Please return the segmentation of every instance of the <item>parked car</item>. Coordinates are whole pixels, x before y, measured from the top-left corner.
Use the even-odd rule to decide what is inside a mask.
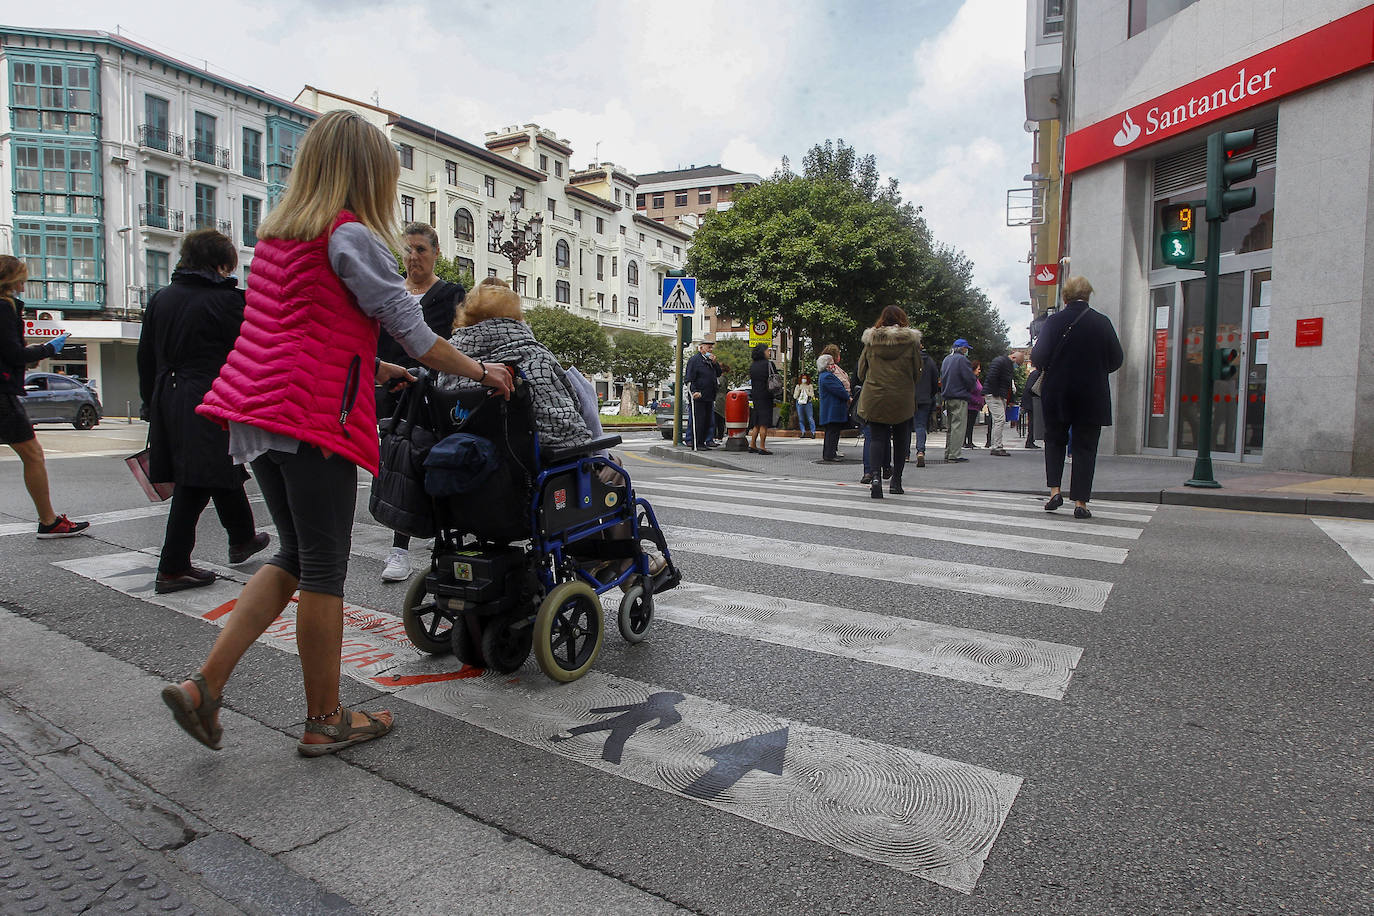
[[[655,421],[663,439],[671,441],[673,437],[674,409],[670,406],[654,412]],[[717,434],[717,440],[724,440],[725,418],[718,410],[715,415]],[[685,437],[690,418],[685,412],[682,423]]]
[[[73,377],[53,373],[31,372],[26,374],[24,407],[32,423],[71,423],[76,429],[87,430],[97,425],[103,416],[103,410],[99,397],[91,387],[78,381]]]
[[[621,408],[621,403],[620,399],[612,399],[604,402],[600,408],[599,413],[604,416],[615,416],[620,414]],[[643,405],[637,405],[637,411],[639,415],[650,415],[655,412],[648,407]]]

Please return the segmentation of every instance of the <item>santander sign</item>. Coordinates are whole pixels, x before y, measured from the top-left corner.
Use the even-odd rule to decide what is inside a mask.
[[[1070,174],[1155,143],[1374,63],[1374,5],[1361,10],[1103,120],[1069,134],[1065,141],[1065,174]]]

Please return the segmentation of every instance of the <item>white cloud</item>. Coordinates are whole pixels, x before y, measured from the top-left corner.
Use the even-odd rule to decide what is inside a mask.
[[[767,179],[781,164],[781,156],[765,153],[757,143],[745,136],[737,136],[730,139],[721,150],[718,160],[724,167],[740,172],[755,174]]]

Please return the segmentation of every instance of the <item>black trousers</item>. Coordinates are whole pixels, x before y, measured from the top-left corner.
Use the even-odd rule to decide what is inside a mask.
[[[822,450],[822,459],[834,459],[837,455],[841,432],[845,427],[844,422],[824,424],[823,428],[824,432]]]
[[[196,529],[200,516],[209,503],[213,501],[220,521],[226,532],[230,545],[241,545],[252,539],[256,532],[253,514],[243,486],[231,488],[215,488],[197,487],[178,484],[173,491],[158,571],[168,575],[181,575],[191,569],[191,557],[196,541]]]
[[[710,441],[713,406],[713,400],[704,396],[691,399],[693,425],[688,438],[699,447]]]
[[[1074,501],[1087,501],[1091,499],[1096,460],[1101,430],[1101,426],[1086,424],[1069,424],[1052,421],[1047,416],[1043,422],[1045,460],[1047,483],[1051,488],[1062,486],[1063,470],[1070,431],[1072,435],[1072,453],[1073,461],[1069,498]]]
[[[882,468],[891,467],[891,480],[893,485],[900,485],[903,470],[909,454],[912,431],[912,419],[897,424],[869,423],[868,430],[871,451],[870,459],[873,470],[876,476]]]

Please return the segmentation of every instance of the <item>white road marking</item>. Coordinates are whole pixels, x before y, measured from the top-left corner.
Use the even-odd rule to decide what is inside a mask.
[[[1358,564],[1372,577],[1374,577],[1374,522],[1366,521],[1320,518],[1313,518],[1314,524],[1335,541]]]
[[[864,509],[875,512],[904,513],[918,519],[940,519],[995,526],[999,528],[1021,528],[1065,534],[1089,534],[1095,537],[1138,539],[1143,529],[1111,525],[1095,525],[1090,529],[1082,526],[1072,527],[1062,518],[1054,518],[1040,508],[1038,516],[1028,518],[916,506],[902,497],[891,497],[879,501],[871,500],[867,486],[850,490],[834,490],[831,496],[806,496],[803,501],[806,506],[830,507],[848,510]],[[739,489],[731,486],[724,490],[707,486],[691,486],[641,481],[634,484],[636,490],[663,492],[671,495],[684,494],[737,499],[744,501],[780,501],[796,503],[800,497],[772,489]],[[774,511],[769,507],[767,513]]]
[[[965,509],[986,509],[1001,513],[1027,513],[1051,523],[1061,523],[1043,509],[1044,497],[1016,496],[1009,494],[987,494],[917,488],[906,485],[904,494],[896,501],[903,506],[949,505]],[[658,481],[679,481],[704,486],[724,488],[720,492],[735,488],[778,490],[799,493],[850,493],[867,495],[868,486],[857,481],[831,482],[797,480],[784,478],[742,478],[734,476],[711,478],[676,476],[659,478]],[[1145,524],[1151,520],[1152,515],[1101,508],[1097,501],[1092,502],[1094,518]],[[634,486],[638,487],[642,484],[637,480]],[[1095,531],[1104,526],[1094,526]]]
[[[840,547],[666,525],[664,530],[671,549],[732,560],[769,564],[793,570],[811,570],[833,575],[845,575],[885,582],[905,583],[943,590],[1101,613],[1113,587],[1109,582],[978,565],[956,561],[940,561]]]
[[[768,521],[781,521],[868,533],[878,533],[1060,558],[1122,564],[1127,558],[1127,549],[1073,541],[1025,537],[1006,533],[904,522],[870,516],[857,517],[853,514],[812,512],[769,505],[766,510]],[[656,495],[652,501],[656,509],[668,507],[717,514],[755,516],[755,511],[738,504]],[[856,506],[846,504],[852,511]]]
[[[677,624],[923,674],[1061,700],[1084,650],[1078,647],[826,605],[685,582],[674,590],[655,596],[655,618]],[[620,594],[611,592],[602,597],[608,614],[615,614]]]
[[[901,498],[903,502],[918,501],[995,509],[1001,511],[1034,511],[1044,513],[1043,504],[1045,497],[992,491],[925,488],[910,485],[910,471],[904,478],[905,495]],[[853,492],[868,489],[856,479],[840,481],[735,474],[722,474],[718,476],[683,475],[667,476],[658,479],[710,485],[746,485],[755,487],[776,485],[800,492],[820,490]],[[1152,504],[1094,500],[1091,505],[1095,517],[1132,522],[1147,523],[1158,507]]]
[[[412,703],[557,756],[969,894],[973,890],[1023,781],[1020,777],[902,747],[886,745],[831,730],[595,671],[571,684],[558,684],[539,673],[531,660],[513,675],[476,674],[447,656],[429,657],[408,648],[401,621],[389,614],[350,605],[346,609],[343,673]],[[210,622],[221,622],[240,585],[225,581],[206,588],[160,596],[151,590],[154,562],[146,553],[127,552],[54,563],[132,597]],[[259,641],[287,653],[295,653],[293,608],[289,608]]]

